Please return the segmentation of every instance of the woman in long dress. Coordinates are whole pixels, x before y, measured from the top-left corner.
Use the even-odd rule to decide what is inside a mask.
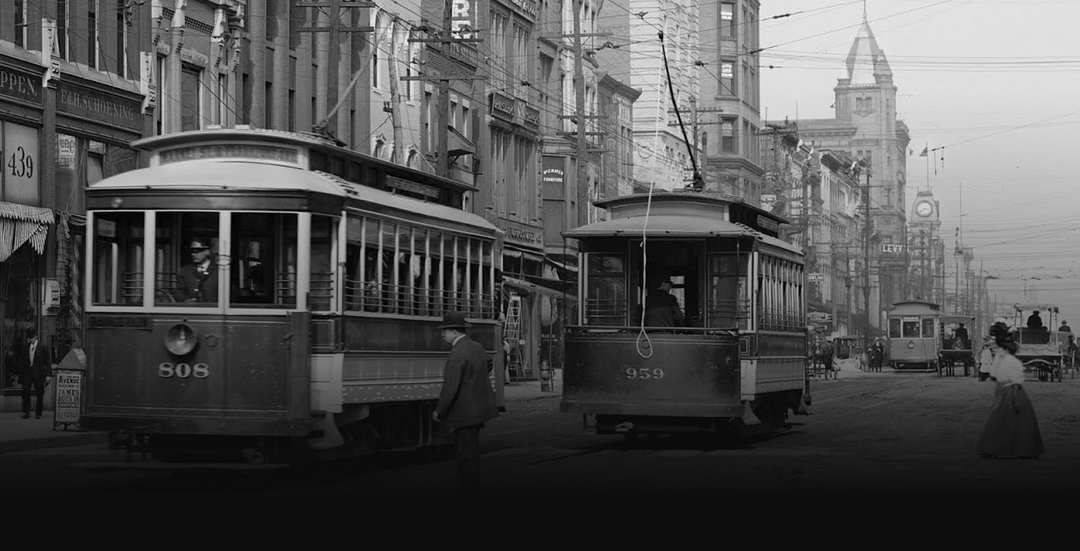
[[[1023,365],[1015,356],[1018,346],[1006,328],[996,326],[990,330],[993,337],[994,360],[990,374],[996,381],[993,406],[977,444],[977,451],[984,457],[1013,457],[1033,459],[1044,453],[1043,442],[1032,405],[1023,388],[1024,378]]]

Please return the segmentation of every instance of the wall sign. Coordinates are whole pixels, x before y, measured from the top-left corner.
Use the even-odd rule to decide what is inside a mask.
[[[24,102],[40,105],[42,101],[42,76],[0,65],[0,96]]]
[[[39,133],[38,129],[11,123],[3,123],[0,127],[3,133],[2,152],[2,171],[0,200],[31,205],[39,205],[39,174],[40,170],[39,143]]]
[[[142,102],[123,98],[101,91],[74,83],[69,80],[61,80],[58,85],[57,104],[58,110],[66,114],[74,115],[87,119],[129,129],[141,133],[142,129]]]

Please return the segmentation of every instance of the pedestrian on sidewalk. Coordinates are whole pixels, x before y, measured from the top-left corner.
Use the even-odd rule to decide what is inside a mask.
[[[989,336],[984,338],[982,351],[980,352],[979,363],[978,382],[987,381],[990,377],[990,373],[994,358],[992,347],[993,343],[993,338]]]
[[[17,362],[22,386],[22,418],[29,418],[31,399],[31,389],[33,388],[36,399],[35,417],[40,419],[43,413],[45,387],[51,381],[52,367],[51,359],[48,347],[40,343],[36,327],[31,326],[26,331],[26,337],[27,341],[20,351],[19,358]]]
[[[1004,323],[998,322],[991,329],[991,334],[994,338],[994,360],[990,374],[996,381],[993,406],[977,444],[977,451],[984,457],[1015,457],[1034,460],[1045,451],[1036,417],[1031,403],[1023,389],[1024,376],[1023,365],[1015,356],[1018,346]]]
[[[480,462],[479,433],[485,422],[499,416],[495,393],[489,381],[487,357],[483,346],[469,338],[465,332],[468,326],[464,314],[456,311],[445,314],[443,323],[440,327],[442,339],[452,347],[445,366],[443,385],[436,409],[431,416],[453,437],[463,491],[467,498],[478,498],[480,483]]]

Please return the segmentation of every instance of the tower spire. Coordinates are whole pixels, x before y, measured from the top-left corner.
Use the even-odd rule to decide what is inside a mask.
[[[867,19],[867,0],[863,0],[863,8],[864,8],[863,13],[863,17],[864,23]]]

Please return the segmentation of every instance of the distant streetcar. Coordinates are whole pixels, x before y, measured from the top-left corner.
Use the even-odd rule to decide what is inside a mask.
[[[609,211],[609,219],[563,232],[564,236],[580,240],[579,324],[567,327],[562,412],[583,414],[599,433],[624,433],[629,437],[644,433],[752,431],[782,427],[790,409],[803,414],[805,401],[809,404],[804,256],[799,248],[777,238],[782,219],[731,196],[688,192],[628,195],[596,203]],[[653,278],[670,281],[684,315],[682,325],[661,327],[645,325],[641,311],[644,286]]]
[[[360,454],[388,448],[419,447],[440,443],[430,415],[440,391],[445,353],[437,328],[446,310],[464,311],[472,325],[470,335],[487,349],[501,370],[496,273],[501,254],[500,231],[480,217],[460,210],[468,185],[393,164],[343,148],[317,135],[240,129],[175,133],[133,143],[151,154],[149,167],[109,178],[89,186],[85,270],[86,348],[89,380],[84,409],[84,426],[112,433],[114,444],[161,459],[216,457],[250,463],[282,462],[324,454]],[[200,293],[193,293],[181,272],[188,259],[205,257],[198,245],[208,246],[213,265]],[[502,376],[492,378],[501,405]]]
[[[918,371],[933,372],[938,371],[941,362],[940,353],[942,347],[940,323],[941,314],[940,305],[922,301],[896,302],[887,314],[889,350],[888,354],[892,367],[898,371]]]

